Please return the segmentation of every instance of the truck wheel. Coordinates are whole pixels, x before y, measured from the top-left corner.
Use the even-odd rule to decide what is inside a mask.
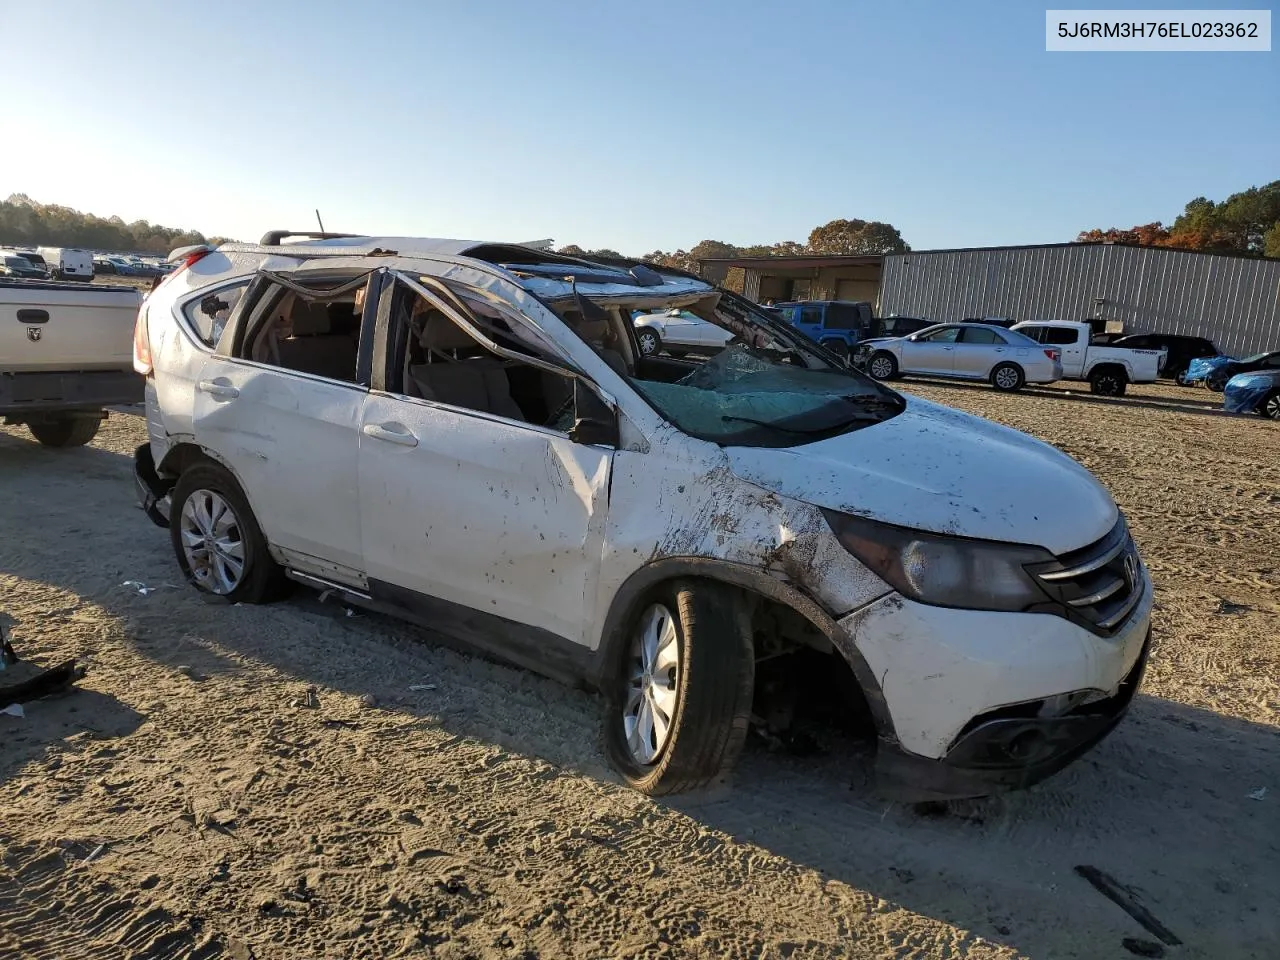
[[[990,381],[996,390],[1004,392],[1015,392],[1021,389],[1025,383],[1024,373],[1018,365],[1011,363],[1001,363],[994,368],[990,376]]]
[[[101,419],[95,416],[90,417],[60,417],[27,423],[28,430],[41,445],[59,448],[82,446],[93,440],[99,430]]]
[[[740,751],[748,729],[754,683],[754,654],[749,615],[737,592],[716,583],[689,580],[664,585],[639,605],[607,682],[604,738],[607,755],[630,786],[649,795],[663,795],[705,787],[729,772]]]
[[[1090,375],[1091,392],[1103,396],[1121,396],[1125,393],[1127,384],[1127,375],[1121,370],[1113,368],[1105,368],[1095,371]]]
[[[268,545],[241,489],[232,475],[223,467],[210,463],[200,463],[183,470],[171,492],[170,525],[171,542],[179,565],[187,579],[201,591],[226,598],[232,602],[259,603],[281,596],[288,584],[281,569],[270,556]]]
[[[898,376],[898,365],[895,357],[887,352],[881,351],[874,354],[868,364],[868,372],[875,380],[890,380]]]

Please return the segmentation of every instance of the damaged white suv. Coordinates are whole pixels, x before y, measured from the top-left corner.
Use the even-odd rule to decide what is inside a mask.
[[[688,274],[632,262],[590,262],[512,244],[271,232],[259,243],[175,251],[180,266],[144,302],[136,328],[134,365],[145,375],[149,440],[135,455],[139,495],[152,520],[169,527],[178,564],[197,589],[247,603],[271,599],[291,580],[336,593],[350,602],[422,622],[498,657],[604,692],[607,754],[629,783],[651,794],[705,786],[729,771],[755,713],[778,717],[808,704],[820,684],[876,730],[880,785],[894,796],[916,799],[974,796],[1028,784],[1055,771],[1101,739],[1123,715],[1140,681],[1149,645],[1152,586],[1112,497],[1086,470],[1042,441],[891,389],[863,376],[754,304]],[[643,353],[636,340],[631,311],[684,308],[732,334],[727,348],[706,363]]]

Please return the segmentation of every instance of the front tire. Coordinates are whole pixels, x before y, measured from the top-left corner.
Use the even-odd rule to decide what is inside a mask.
[[[630,786],[649,795],[664,795],[706,787],[728,773],[741,750],[748,729],[754,681],[754,653],[749,615],[740,594],[727,587],[705,581],[685,580],[661,586],[640,604],[628,628],[606,689],[605,746],[609,759]]]
[[[1267,395],[1259,406],[1259,413],[1263,416],[1280,422],[1280,389]]]
[[[28,429],[34,438],[42,445],[58,448],[67,448],[85,445],[94,439],[100,427],[101,417],[66,417],[52,418],[27,424]]]
[[[898,374],[898,364],[896,358],[888,352],[881,351],[873,354],[867,366],[868,373],[874,378],[881,381],[894,379]]]
[[[641,327],[636,333],[641,355],[645,357],[657,356],[662,351],[662,339],[656,331],[646,327]]]
[[[1025,383],[1025,376],[1022,370],[1018,365],[1011,363],[1001,363],[992,370],[990,377],[990,381],[995,389],[1002,392],[1015,392],[1021,390]]]
[[[288,582],[270,555],[266,540],[238,483],[224,467],[210,463],[199,463],[182,472],[171,494],[170,525],[171,542],[179,565],[187,579],[200,591],[225,598],[230,602],[261,603],[282,596]]]
[[[1224,392],[1226,383],[1231,378],[1224,374],[1210,373],[1206,378],[1204,382],[1205,387],[1211,391],[1220,393]]]

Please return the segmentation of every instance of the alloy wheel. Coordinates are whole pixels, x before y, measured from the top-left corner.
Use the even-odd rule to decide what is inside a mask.
[[[642,331],[638,336],[639,345],[642,355],[649,356],[657,352],[658,343],[657,338],[651,331]]]
[[[1019,377],[1016,370],[1010,367],[1004,367],[997,371],[995,379],[998,387],[1005,390],[1013,390],[1018,384]]]
[[[1264,402],[1261,413],[1265,416],[1275,420],[1280,420],[1280,391],[1270,395]]]
[[[674,615],[663,604],[653,604],[640,617],[629,648],[626,696],[623,703],[622,716],[627,747],[636,763],[651,765],[661,753],[671,735],[681,679],[680,646]]]
[[[881,380],[888,379],[891,375],[893,371],[893,366],[891,361],[885,357],[880,357],[873,360],[870,366],[870,372],[873,377]]]
[[[244,547],[239,521],[229,503],[218,493],[203,488],[192,492],[184,502],[180,519],[180,535],[183,552],[192,576],[198,586],[218,595],[230,594],[239,584],[244,572]]]

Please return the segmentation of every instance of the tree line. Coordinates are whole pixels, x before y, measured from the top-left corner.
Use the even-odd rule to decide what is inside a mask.
[[[1186,204],[1183,211],[1168,228],[1159,221],[1128,228],[1093,229],[1081,232],[1076,238],[1078,242],[1098,242],[1105,241],[1257,256],[1280,257],[1280,179],[1260,187],[1253,187],[1231,195],[1219,203],[1199,196]]]
[[[137,253],[167,254],[175,248],[188,245],[221,242],[223,238],[207,238],[197,231],[159,226],[144,220],[127,223],[117,216],[103,218],[58,205],[37,203],[26,195],[18,193],[0,203],[0,245],[42,245]]]
[[[655,250],[643,255],[642,259],[658,264],[699,272],[699,260],[708,259],[771,256],[877,254],[909,252],[911,248],[903,239],[898,229],[888,223],[855,219],[838,219],[814,228],[805,243],[786,241],[770,244],[740,246],[716,240],[703,240],[687,250],[680,249],[670,252]],[[557,251],[563,254],[577,256],[622,258],[622,254],[607,248],[588,250],[571,243]]]

